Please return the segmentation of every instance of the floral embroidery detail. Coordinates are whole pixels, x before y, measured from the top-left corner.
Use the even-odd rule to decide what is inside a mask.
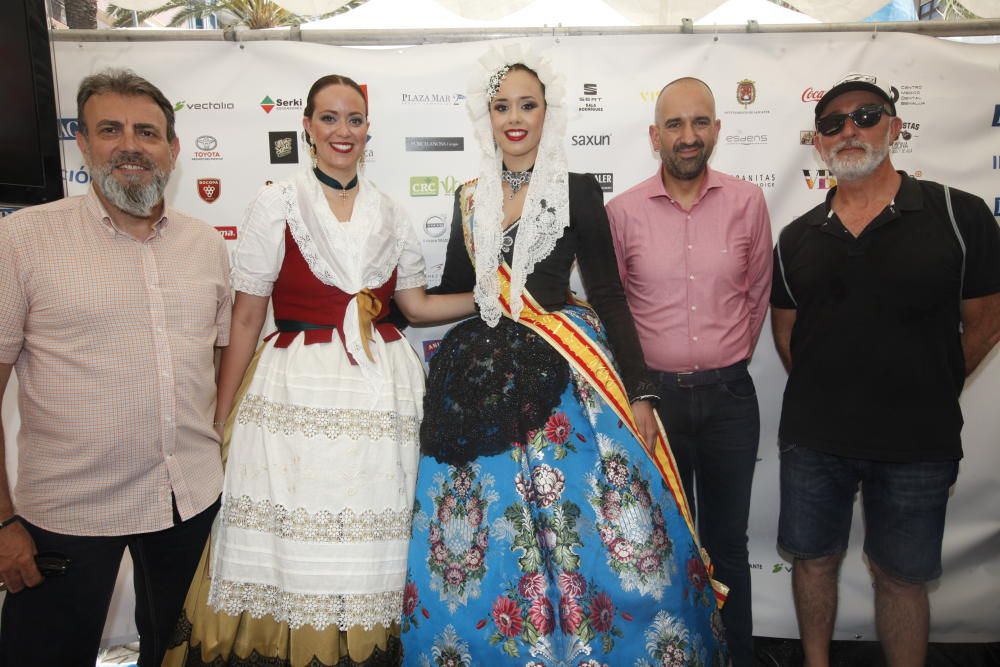
[[[432,662],[424,655],[420,656],[422,667],[471,667],[472,657],[469,651],[468,643],[461,639],[453,626],[449,623],[440,634],[435,636],[434,644],[431,649]]]
[[[523,553],[517,561],[522,572],[537,572],[542,566],[542,549],[549,551],[552,562],[562,570],[576,570],[579,566],[579,557],[573,549],[581,546],[577,525],[581,512],[578,506],[568,500],[551,506],[550,513],[533,516],[528,506],[523,504],[513,504],[505,510],[498,532],[513,536],[512,550],[519,550]]]
[[[560,497],[565,487],[565,477],[561,470],[542,463],[530,471],[530,484],[525,478],[523,472],[518,475],[515,481],[515,487],[525,502],[536,502],[541,508],[546,508],[554,504]]]
[[[325,510],[311,514],[302,507],[291,510],[281,505],[274,505],[267,499],[256,501],[245,495],[238,498],[227,496],[223,499],[222,521],[225,525],[272,534],[280,538],[299,541],[337,543],[350,542],[376,542],[408,539],[410,532],[410,510],[394,511],[388,509],[378,512],[369,509],[359,513],[347,507],[335,514]]]
[[[597,472],[588,474],[588,480],[591,490],[588,500],[596,515],[595,525],[608,554],[608,565],[619,574],[623,591],[637,590],[659,600],[670,581],[673,547],[668,535],[662,508],[653,504],[648,481],[644,479],[638,466],[632,463],[624,449],[603,434],[597,435],[601,459],[596,466]]]
[[[689,595],[693,597],[693,602],[704,607],[715,607],[714,592],[710,584],[709,576],[706,570],[703,559],[697,552],[692,550],[691,554],[686,563],[687,576],[690,586],[685,592],[685,598]]]
[[[387,439],[399,444],[417,444],[420,418],[410,415],[401,415],[396,412],[353,409],[327,408],[315,408],[277,403],[259,394],[247,394],[241,404],[237,418],[240,424],[252,423],[274,433],[281,433],[285,435],[301,434],[307,437],[323,436],[331,440],[344,437],[354,440],[366,439],[371,440]]]
[[[319,630],[336,625],[342,632],[353,626],[361,626],[367,630],[375,626],[388,627],[399,619],[403,601],[403,591],[395,590],[376,593],[354,594],[309,594],[284,591],[272,585],[230,581],[214,578],[211,584],[208,603],[216,611],[220,611],[232,616],[248,613],[255,619],[271,614],[277,622],[286,622],[293,630],[307,624]]]
[[[489,544],[489,527],[486,517],[489,506],[497,499],[492,476],[488,475],[478,478],[479,465],[467,464],[459,467],[449,466],[446,474],[437,473],[429,491],[434,511],[427,521],[428,539],[428,568],[431,574],[430,588],[441,593],[441,600],[446,602],[452,614],[471,597],[479,598],[480,584],[486,573],[485,554]]]
[[[681,619],[673,618],[665,611],[659,611],[645,633],[647,654],[655,661],[651,663],[643,659],[636,662],[636,667],[683,667],[704,665],[704,660],[699,660],[692,653],[687,629]]]
[[[544,428],[546,438],[551,442],[557,444],[564,444],[568,439],[572,429],[569,421],[564,413],[559,412],[552,415],[548,420]]]
[[[499,633],[504,637],[510,638],[520,635],[523,625],[520,607],[514,601],[504,597],[498,597],[494,604],[492,611],[492,616]]]
[[[539,572],[530,572],[523,575],[518,585],[518,591],[520,595],[530,600],[537,598],[543,595],[547,587],[545,579]]]
[[[413,628],[419,628],[419,621],[416,613],[419,602],[419,589],[408,574],[406,584],[404,588],[403,595],[402,615],[401,624],[401,632],[404,633]]]

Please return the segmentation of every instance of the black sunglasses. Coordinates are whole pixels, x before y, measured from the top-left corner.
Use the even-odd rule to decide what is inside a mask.
[[[868,104],[848,113],[831,114],[817,120],[816,125],[817,131],[824,136],[833,136],[842,131],[847,118],[851,119],[857,128],[869,128],[878,124],[884,113],[891,115],[881,104]]]
[[[49,577],[65,575],[72,561],[64,555],[56,552],[43,552],[35,555],[35,562],[38,569],[43,577]],[[0,591],[6,591],[6,584],[0,581]]]

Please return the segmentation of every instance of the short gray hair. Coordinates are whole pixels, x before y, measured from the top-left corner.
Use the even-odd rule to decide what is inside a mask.
[[[171,142],[176,138],[174,108],[157,86],[128,69],[107,69],[88,76],[81,81],[77,96],[79,130],[85,137],[87,133],[83,110],[86,103],[92,96],[112,93],[124,96],[144,96],[150,98],[163,112],[166,118],[166,130],[167,140]]]

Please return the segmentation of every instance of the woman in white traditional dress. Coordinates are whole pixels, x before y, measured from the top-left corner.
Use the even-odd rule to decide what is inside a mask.
[[[232,279],[236,294],[231,341],[222,356],[216,421],[231,441],[220,513],[201,571],[193,583],[165,665],[262,666],[398,665],[401,659],[399,633],[425,377],[419,359],[396,328],[384,320],[391,296],[411,322],[454,320],[475,312],[471,294],[426,296],[423,256],[412,228],[402,210],[358,171],[368,133],[367,102],[361,88],[350,78],[332,75],[319,79],[309,92],[303,123],[316,165],[286,181],[264,188],[249,207],[234,258]],[[278,329],[254,354],[270,300]]]

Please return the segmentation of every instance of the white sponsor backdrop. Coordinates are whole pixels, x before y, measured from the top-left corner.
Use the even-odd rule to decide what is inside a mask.
[[[572,170],[610,175],[613,196],[652,174],[659,164],[649,145],[647,129],[658,90],[668,81],[685,74],[700,77],[714,89],[722,128],[712,166],[760,184],[768,198],[775,235],[788,222],[821,200],[832,183],[811,147],[802,145],[802,133],[810,129],[814,103],[823,90],[848,71],[872,71],[896,87],[905,131],[893,158],[898,168],[977,193],[994,208],[1000,193],[1000,129],[994,107],[1000,100],[999,46],[961,44],[908,34],[814,33],[804,34],[618,36],[538,39],[551,48],[568,81],[570,117],[569,157]],[[305,94],[315,78],[328,73],[345,73],[368,87],[371,131],[366,169],[369,177],[406,207],[423,242],[431,284],[436,283],[442,268],[455,186],[474,175],[477,154],[464,104],[467,80],[487,42],[401,48],[357,49],[288,42],[214,43],[58,43],[54,44],[64,138],[74,130],[75,91],[83,75],[108,66],[128,66],[159,85],[175,104],[182,152],[167,195],[172,204],[234,234],[246,205],[264,181],[285,178],[299,166],[272,163],[269,132],[293,133],[300,166],[308,161],[299,134]],[[999,363],[995,351],[965,389],[965,455],[950,507],[944,550],[944,576],[931,586],[933,641],[1000,641],[1000,488],[993,479],[1000,465]],[[776,433],[784,376],[767,329],[751,366],[762,407],[762,436],[750,525],[756,635],[797,637],[790,591],[789,565],[775,550],[778,493]],[[837,638],[874,639],[870,580],[861,553],[861,517],[858,511],[842,578]],[[66,140],[64,161],[70,194],[84,193],[89,176],[74,142]],[[109,640],[131,633],[128,591],[116,605],[106,633]],[[407,151],[407,138],[430,138],[441,147],[464,141],[464,150]],[[199,196],[198,179],[221,179],[218,198],[209,204]],[[441,336],[442,328],[407,332],[418,351]],[[3,408],[10,443],[18,420],[10,395]],[[745,105],[737,100],[737,85],[752,80],[756,99]]]

